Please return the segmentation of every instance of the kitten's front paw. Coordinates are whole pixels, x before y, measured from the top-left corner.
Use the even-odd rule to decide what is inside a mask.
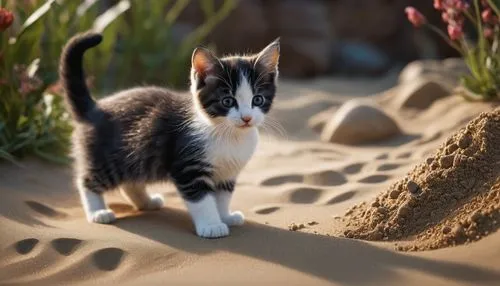
[[[227,225],[223,223],[220,223],[216,224],[204,225],[196,226],[196,232],[198,236],[205,238],[217,238],[224,237],[229,235],[229,229]]]
[[[93,213],[92,214],[89,220],[90,222],[102,224],[108,224],[114,222],[116,219],[115,215],[112,210],[106,209],[104,210],[99,210]]]
[[[225,217],[222,217],[222,221],[226,224],[230,226],[239,226],[244,224],[244,219],[245,221],[244,215],[243,213],[239,211],[234,211],[236,212],[232,212],[229,216]]]
[[[150,200],[146,206],[145,206],[144,210],[157,210],[161,209],[164,205],[164,199],[162,195],[160,194],[154,194],[150,195]]]

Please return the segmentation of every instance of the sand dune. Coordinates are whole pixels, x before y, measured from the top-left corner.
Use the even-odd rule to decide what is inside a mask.
[[[0,232],[0,285],[201,285],[235,285],[234,281],[246,285],[500,285],[500,233],[494,233],[473,244],[423,252],[397,252],[393,242],[369,242],[339,237],[345,228],[341,218],[354,203],[370,202],[437,149],[447,137],[481,112],[493,109],[491,104],[480,103],[470,104],[457,97],[445,97],[421,112],[395,112],[391,114],[399,123],[405,134],[379,143],[354,147],[318,142],[319,135],[307,127],[307,119],[321,111],[340,104],[350,98],[349,94],[362,96],[389,88],[394,79],[367,83],[364,88],[345,81],[327,85],[319,83],[283,84],[273,116],[284,126],[289,141],[275,131],[265,135],[255,156],[244,171],[238,183],[232,208],[244,211],[248,220],[244,226],[231,229],[231,237],[217,240],[204,240],[195,236],[193,227],[180,199],[171,185],[152,186],[150,191],[164,193],[167,207],[155,212],[136,212],[117,194],[111,194],[106,198],[120,219],[113,225],[87,224],[73,186],[70,169],[30,160],[23,162],[23,168],[0,163]],[[391,100],[385,93],[371,98],[390,105]],[[294,231],[288,230],[291,223],[304,226]],[[349,90],[348,86],[356,86],[360,90]]]

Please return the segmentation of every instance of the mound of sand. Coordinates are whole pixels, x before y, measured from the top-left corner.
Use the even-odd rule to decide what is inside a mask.
[[[423,250],[434,249],[476,241],[498,229],[500,225],[500,108],[493,111],[481,114],[466,126],[448,138],[436,152],[434,156],[419,164],[402,179],[393,184],[370,204],[363,203],[352,208],[346,214],[347,230],[343,231],[346,237],[373,240],[405,241],[396,247],[400,250]]]

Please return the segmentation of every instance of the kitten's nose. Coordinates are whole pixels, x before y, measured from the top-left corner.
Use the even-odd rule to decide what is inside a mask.
[[[246,123],[250,122],[252,119],[252,117],[250,116],[243,116],[241,117],[242,121],[244,121]]]

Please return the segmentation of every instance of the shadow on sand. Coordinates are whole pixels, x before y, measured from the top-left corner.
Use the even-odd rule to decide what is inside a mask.
[[[143,236],[169,246],[200,255],[207,254],[213,251],[221,250],[243,255],[274,263],[333,282],[355,285],[367,283],[383,285],[386,276],[392,279],[399,274],[395,270],[406,270],[419,271],[435,276],[457,281],[468,282],[473,284],[500,281],[500,273],[463,264],[432,260],[411,255],[400,253],[377,247],[365,242],[289,231],[251,222],[247,222],[243,227],[232,228],[231,236],[223,239],[209,240],[199,238],[194,235],[191,221],[187,213],[180,210],[164,209],[157,212],[125,217],[117,221],[116,227],[134,234]]]

